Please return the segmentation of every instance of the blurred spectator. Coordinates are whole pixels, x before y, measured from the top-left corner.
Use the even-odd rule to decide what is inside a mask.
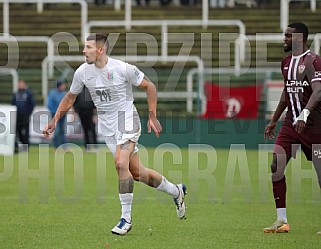
[[[190,0],[180,0],[180,4],[183,5],[187,6],[188,5],[194,4],[194,1]]]
[[[171,3],[173,1],[171,0],[160,0],[160,2],[161,6],[165,6]],[[137,6],[141,6],[141,0],[136,0],[136,4]],[[150,0],[145,0],[145,5],[148,6],[150,2]]]
[[[172,1],[173,0],[160,0],[160,2],[161,6],[165,6],[170,4]]]
[[[140,0],[136,0],[137,7],[138,6],[142,5],[141,4],[141,1]],[[151,0],[145,0],[146,5],[148,6],[150,1]]]
[[[96,0],[94,1],[95,5],[106,4],[106,0]]]
[[[62,99],[66,94],[66,89],[67,85],[65,80],[58,80],[56,83],[56,88],[51,89],[49,93],[47,102],[47,106],[52,116],[52,118],[55,114],[60,102]],[[54,133],[53,141],[55,148],[57,148],[61,145],[65,144],[66,142],[65,126],[66,124],[66,115],[65,115],[58,121],[56,129]]]
[[[32,92],[29,90],[27,85],[25,81],[23,80],[19,80],[18,85],[18,90],[13,94],[11,103],[17,107],[16,131],[15,153],[16,152],[18,152],[18,139],[22,145],[27,145],[27,147],[22,147],[24,151],[24,149],[28,149],[29,145],[29,128],[30,118],[35,105],[35,103]]]
[[[85,148],[86,149],[88,150],[95,149],[97,144],[97,139],[96,128],[95,124],[93,120],[95,107],[91,97],[90,93],[86,87],[84,87],[82,91],[77,97],[74,103],[74,108],[75,110],[78,114],[81,121],[82,126],[84,134]]]
[[[257,5],[261,7],[265,7],[266,5],[270,4],[270,0],[256,0]]]

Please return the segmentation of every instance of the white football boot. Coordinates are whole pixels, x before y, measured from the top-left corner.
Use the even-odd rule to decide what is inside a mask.
[[[177,215],[179,219],[185,219],[186,210],[186,206],[184,201],[186,193],[186,186],[183,184],[178,184],[176,185],[179,191],[179,194],[177,198],[174,198],[174,200],[176,207]]]
[[[121,218],[119,222],[111,231],[113,234],[120,235],[124,235],[128,233],[131,229],[132,228],[132,224],[127,222],[124,218]]]

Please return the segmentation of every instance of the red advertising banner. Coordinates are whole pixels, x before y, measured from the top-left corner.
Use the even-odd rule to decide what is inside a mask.
[[[207,99],[206,112],[203,117],[209,119],[224,119],[229,118],[250,119],[254,119],[257,117],[258,109],[259,104],[262,90],[262,85],[257,86],[227,87],[222,87],[214,84],[210,82],[206,82],[205,87],[205,92]]]

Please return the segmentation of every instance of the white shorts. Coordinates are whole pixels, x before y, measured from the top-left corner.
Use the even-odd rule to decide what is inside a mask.
[[[117,145],[125,144],[127,141],[131,141],[135,143],[134,153],[138,152],[138,148],[137,145],[139,138],[141,134],[141,130],[139,128],[139,131],[135,133],[125,133],[117,132],[113,135],[109,136],[104,136],[104,139],[107,146],[111,153],[115,156],[116,152]]]

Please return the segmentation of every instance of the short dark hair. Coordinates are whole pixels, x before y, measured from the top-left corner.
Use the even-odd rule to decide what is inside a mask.
[[[56,87],[58,88],[63,84],[67,82],[67,80],[65,79],[60,79],[56,81]]]
[[[293,28],[294,28],[296,32],[294,33],[301,33],[303,34],[303,38],[304,42],[306,42],[309,34],[309,30],[307,26],[303,23],[299,22],[295,22],[290,24],[289,23],[288,27]]]
[[[96,34],[92,34],[87,37],[87,41],[89,41],[93,40],[97,42],[102,42],[106,47],[108,50],[109,44],[108,39],[106,35],[102,33],[94,33]]]

